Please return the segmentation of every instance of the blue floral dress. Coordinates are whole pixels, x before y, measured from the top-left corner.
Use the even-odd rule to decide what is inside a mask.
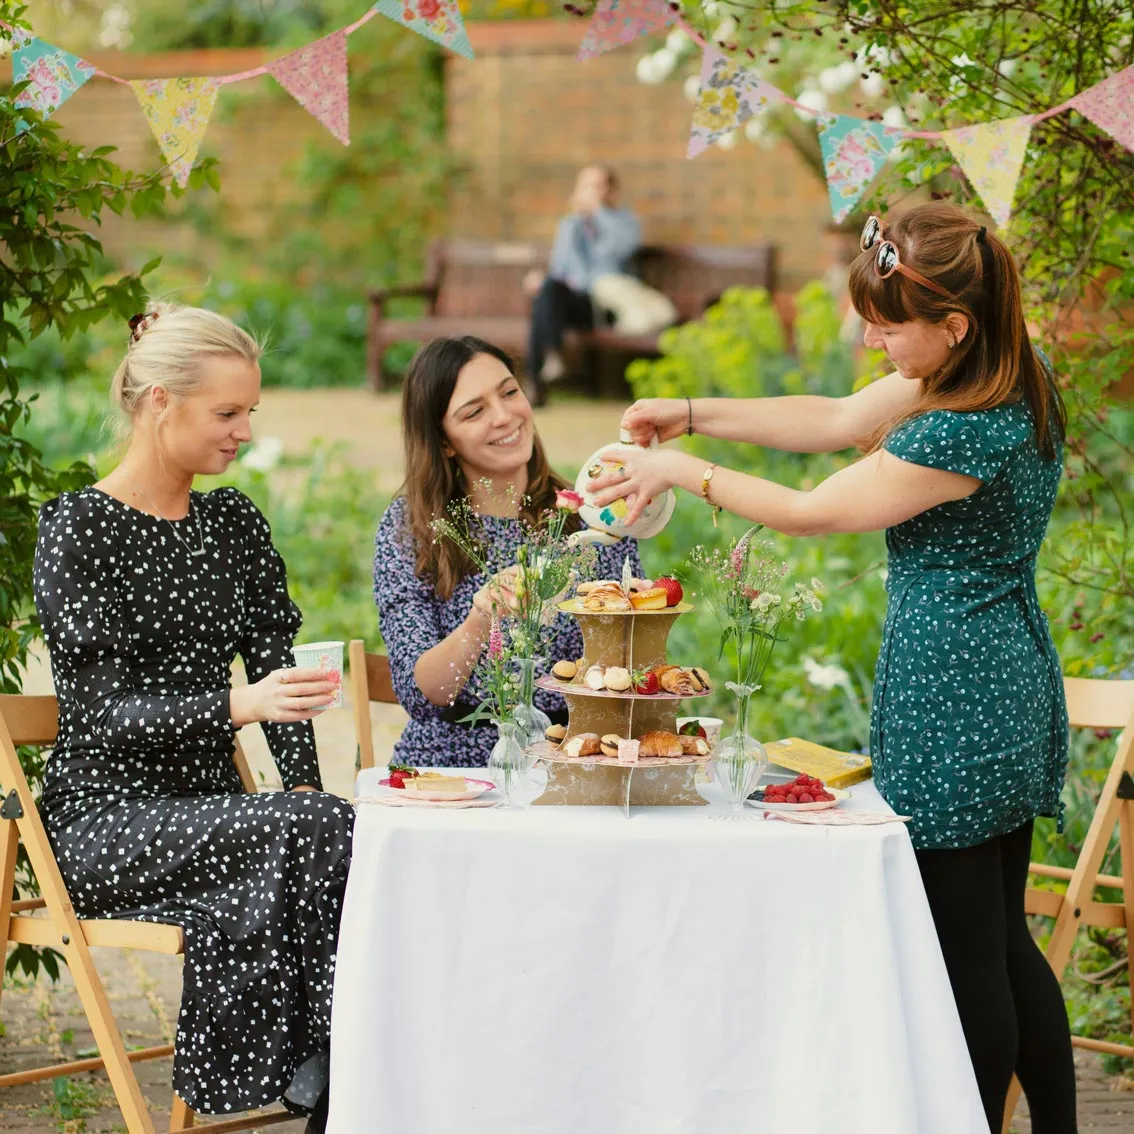
[[[962,848],[1014,830],[1036,816],[1057,814],[1068,754],[1067,718],[1060,663],[1034,587],[1036,558],[1051,515],[1062,470],[1062,451],[1049,461],[1039,452],[1029,406],[1018,403],[977,412],[930,411],[902,424],[887,438],[884,448],[903,460],[979,478],[982,486],[969,497],[934,507],[886,531],[889,555],[888,608],[876,673],[872,710],[871,751],[876,783],[885,800],[901,814],[911,815],[910,832],[916,849]]]
[[[475,690],[466,689],[454,706],[438,706],[429,701],[415,683],[414,668],[419,657],[457,629],[467,617],[474,595],[488,579],[480,573],[464,577],[447,600],[441,600],[431,583],[416,576],[413,540],[408,528],[405,497],[394,498],[379,524],[375,538],[374,595],[396,695],[411,719],[394,748],[393,760],[417,766],[484,766],[497,737],[489,722],[473,728],[457,722],[476,707]],[[485,517],[483,523],[489,563],[494,573],[515,563],[515,550],[523,540],[523,526],[517,519]],[[559,660],[580,658],[584,649],[577,621],[561,612],[549,628],[545,656],[537,665],[537,675]],[[643,575],[636,543],[629,539],[599,548],[595,574],[598,578],[620,578],[627,556],[636,575]],[[534,702],[554,719],[566,721],[566,707],[562,697],[539,689]]]

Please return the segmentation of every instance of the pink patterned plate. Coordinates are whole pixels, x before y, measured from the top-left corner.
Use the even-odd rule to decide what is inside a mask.
[[[384,790],[384,794],[422,801],[435,802],[455,802],[475,799],[486,792],[494,789],[496,785],[491,782],[465,777],[464,782],[465,786],[464,790],[413,789],[397,788],[392,786],[388,777],[378,782]],[[452,777],[455,785],[458,777]]]

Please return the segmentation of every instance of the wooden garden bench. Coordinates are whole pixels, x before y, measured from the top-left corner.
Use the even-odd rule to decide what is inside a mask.
[[[550,246],[533,243],[496,243],[459,239],[435,240],[428,251],[424,282],[369,292],[368,378],[375,391],[390,385],[383,367],[384,353],[395,342],[408,341],[424,342],[439,336],[474,335],[497,345],[522,362],[527,352],[531,299],[523,292],[522,281],[530,269],[546,270]],[[635,269],[645,283],[667,295],[675,305],[681,322],[700,317],[729,287],[742,286],[775,289],[775,251],[772,245],[737,247],[650,245],[638,250]],[[658,335],[621,335],[607,327],[588,332],[570,332],[564,347],[569,360],[581,360],[595,387],[620,382],[626,361],[658,354]],[[415,318],[390,318],[386,311],[390,299],[414,298],[426,301],[426,312]]]

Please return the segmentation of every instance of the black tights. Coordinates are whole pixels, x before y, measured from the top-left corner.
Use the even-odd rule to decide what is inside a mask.
[[[1032,822],[1017,830],[969,848],[917,851],[917,858],[991,1132],[999,1134],[1012,1074],[1017,1074],[1029,1103],[1033,1134],[1076,1134],[1075,1075],[1068,1022],[1059,982],[1029,933],[1024,910],[1024,895],[1032,836]]]

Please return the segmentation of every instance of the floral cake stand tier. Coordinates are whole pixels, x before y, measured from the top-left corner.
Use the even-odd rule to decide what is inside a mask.
[[[707,802],[696,789],[698,772],[709,762],[709,755],[666,758],[643,757],[634,763],[607,756],[567,757],[562,749],[572,737],[586,732],[637,739],[653,730],[677,733],[677,711],[680,701],[709,695],[708,691],[687,696],[665,693],[646,694],[594,690],[582,683],[582,676],[591,665],[620,666],[632,672],[665,664],[667,639],[676,618],[695,609],[686,602],[661,610],[614,612],[590,612],[577,598],[560,603],[558,609],[577,618],[585,649],[577,680],[564,682],[548,675],[538,680],[539,687],[561,694],[568,702],[569,720],[562,747],[541,741],[528,749],[548,766],[547,789],[532,802],[536,805],[616,805],[628,812],[630,805],[703,805]]]

